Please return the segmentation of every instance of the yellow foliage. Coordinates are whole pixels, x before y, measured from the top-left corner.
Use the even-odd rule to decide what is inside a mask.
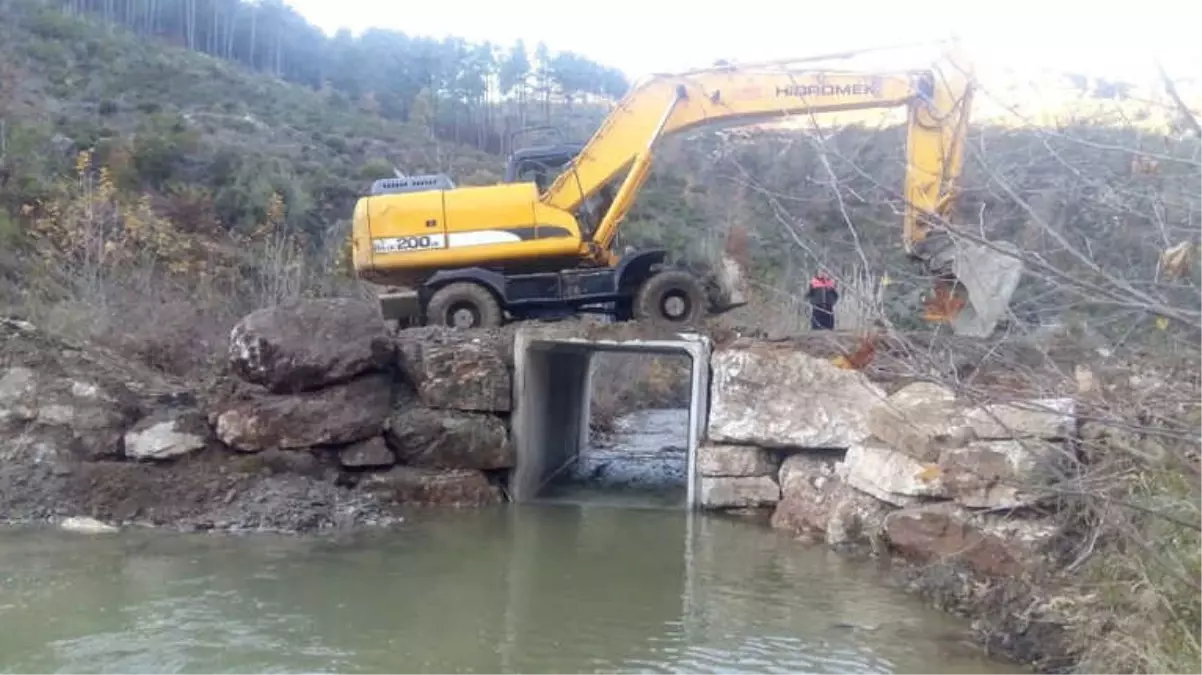
[[[942,471],[937,464],[929,463],[924,465],[923,469],[916,474],[915,478],[924,483],[929,483],[941,477]]]
[[[48,262],[59,263],[72,270],[103,270],[140,261],[160,264],[173,274],[201,274],[207,266],[202,251],[197,252],[190,239],[179,235],[170,222],[154,213],[148,194],[132,200],[120,198],[108,167],[92,170],[93,154],[89,149],[76,155],[76,180],[73,184],[59,185],[56,197],[45,203],[29,205],[21,211],[32,216],[31,231],[39,252]]]
[[[265,210],[265,218],[249,234],[229,233],[230,240],[218,241],[181,229],[155,211],[150,194],[130,194],[117,189],[109,167],[94,167],[92,153],[84,150],[76,158],[74,180],[65,180],[55,187],[52,198],[22,206],[21,212],[28,220],[32,243],[49,268],[84,277],[114,277],[132,269],[151,269],[190,286],[219,280],[223,283],[253,275],[264,294],[277,300],[304,292],[304,281],[309,272],[306,253],[309,244],[302,234],[290,232],[286,224],[287,205],[280,194],[272,194]]]
[[[1188,274],[1190,270],[1193,247],[1189,241],[1183,241],[1164,250],[1161,255],[1161,263],[1165,276],[1171,279],[1182,277]]]

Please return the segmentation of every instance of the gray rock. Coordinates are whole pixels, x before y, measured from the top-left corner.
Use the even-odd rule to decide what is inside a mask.
[[[205,448],[212,437],[211,430],[202,414],[195,410],[175,410],[167,409],[155,413],[139,421],[124,435],[124,450],[127,457],[146,460],[166,460],[187,454]]]
[[[236,397],[217,403],[210,413],[218,438],[228,446],[246,452],[255,452],[270,448],[286,449],[348,444],[381,434],[391,408],[392,398],[392,378],[386,374],[371,374],[317,391],[288,395],[240,391]]]
[[[395,349],[376,306],[363,300],[345,298],[301,300],[258,310],[244,317],[230,332],[229,359],[234,370],[247,382],[262,385],[274,393],[295,393],[343,382],[360,375],[390,366],[394,359]]]
[[[971,411],[967,414],[967,420],[978,438],[988,440],[1020,438],[1039,438],[1053,440],[1070,438],[1076,435],[1076,405],[1073,398],[1051,398],[1011,403],[986,405]]]
[[[375,468],[391,466],[396,463],[396,458],[382,436],[377,436],[351,445],[341,449],[338,454],[340,465],[347,468]]]
[[[369,494],[402,504],[452,506],[480,506],[502,503],[501,492],[489,483],[485,475],[480,471],[460,469],[452,470],[442,470],[412,467],[394,467],[391,471],[366,475],[358,488]]]
[[[753,446],[719,445],[703,443],[697,448],[696,467],[701,476],[760,476],[773,474],[779,468],[779,462],[772,452]]]
[[[780,488],[774,479],[770,476],[738,477],[711,477],[701,476],[699,480],[699,496],[702,507],[713,509],[724,509],[772,506],[780,500]]]
[[[435,341],[419,338],[429,336],[405,331],[398,338],[400,367],[416,388],[419,401],[427,407],[482,412],[507,412],[511,410],[511,376],[505,350],[509,344],[504,335],[488,332],[466,331],[447,331]]]
[[[838,368],[827,359],[817,358],[795,350],[766,345],[719,348],[711,358],[712,379],[708,437],[712,442],[751,445],[772,448],[846,448],[868,438],[867,411],[885,397],[884,391],[857,371]]]
[[[904,387],[870,409],[868,415],[868,428],[872,435],[891,448],[924,462],[935,462],[944,448],[961,446],[972,438],[972,432],[952,391],[940,386],[924,382],[917,382]]]
[[[387,423],[387,439],[402,463],[412,466],[447,469],[493,469],[510,468],[515,465],[515,450],[509,439],[505,421],[490,414],[412,407],[392,414]]]
[[[141,414],[141,406],[132,392],[119,381],[91,379],[86,371],[72,375],[60,374],[57,368],[41,370],[20,366],[0,370],[0,437],[9,437],[9,442],[0,442],[0,456],[36,450],[48,459],[99,459],[120,457],[122,448],[122,437],[126,429]]]
[[[942,482],[948,495],[964,506],[980,508],[1017,507],[1031,504],[1038,498],[1040,490],[1054,474],[1052,470],[1059,462],[1068,459],[1062,446],[1036,439],[1022,440],[988,441],[974,442],[965,447],[945,450],[939,461]]]
[[[935,463],[925,464],[907,455],[875,443],[853,445],[848,451],[840,470],[841,477],[850,486],[883,501],[899,506],[911,505],[923,498],[943,497],[946,493],[941,481],[941,472]]]

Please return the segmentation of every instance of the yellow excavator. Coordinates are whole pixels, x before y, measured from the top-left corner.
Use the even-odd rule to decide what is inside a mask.
[[[1023,265],[1012,244],[969,240],[948,224],[961,164],[973,89],[971,68],[953,46],[929,69],[877,72],[809,68],[801,61],[721,66],[678,74],[653,76],[633,87],[585,145],[559,143],[513,152],[502,184],[459,188],[444,174],[380,179],[354,207],[352,234],[353,265],[360,279],[401,290],[380,295],[385,318],[417,317],[418,323],[487,328],[504,322],[602,311],[620,320],[649,320],[685,325],[747,303],[745,273],[738,261],[726,256],[709,282],[667,263],[666,250],[614,251],[619,228],[649,174],[656,144],[666,136],[712,124],[754,124],[785,116],[883,108],[908,108],[906,203],[901,231],[905,251],[924,265],[935,286],[925,312],[926,319],[950,324],[957,334],[983,336],[992,333],[1019,281]]]

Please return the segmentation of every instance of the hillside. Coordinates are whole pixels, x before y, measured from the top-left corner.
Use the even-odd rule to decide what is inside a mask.
[[[129,256],[92,254],[116,247],[153,255],[159,267],[185,274],[176,284],[188,289],[199,267],[238,266],[256,288],[235,296],[273,295],[332,281],[317,268],[334,266],[353,201],[369,182],[398,168],[408,172],[446,171],[464,185],[496,181],[504,160],[451,139],[466,132],[477,141],[541,116],[582,139],[602,113],[578,73],[605,70],[562,54],[512,66],[516,51],[492,63],[510,95],[482,98],[465,90],[466,65],[454,76],[414,63],[443,87],[419,89],[403,112],[380,104],[386,89],[369,56],[390,45],[394,58],[465,45],[414,41],[397,34],[338,37],[314,47],[334,84],[315,88],[313,80],[256,57],[251,35],[226,27],[233,45],[186,34],[166,17],[140,24],[134,15],[103,15],[104,4],[6,0],[0,24],[0,234],[11,248],[38,243],[47,262],[128,265]],[[920,327],[913,319],[924,289],[899,246],[904,135],[898,126],[869,126],[867,118],[857,125],[694,133],[665,142],[650,180],[624,227],[622,244],[666,246],[679,256],[705,262],[737,234],[760,287],[760,298],[741,321],[772,321],[789,330],[805,322],[796,291],[819,264],[834,269],[846,283],[840,323],[851,328],[881,309],[897,324]],[[960,204],[961,218],[976,230],[1019,243],[1037,265],[1068,265],[1074,280],[1047,283],[1047,269],[1025,281],[1016,301],[1016,320],[1031,325],[1089,316],[1134,293],[1196,320],[1189,285],[1157,278],[1161,253],[1176,244],[1194,242],[1199,220],[1199,144],[1189,135],[1085,121],[1053,127],[997,121],[995,111],[989,125],[973,128]],[[1121,334],[1154,321],[1153,313],[1132,310],[1097,327]],[[1102,306],[1090,308],[1079,291],[1102,288]],[[1161,106],[1148,119],[1170,119],[1174,112]],[[111,218],[97,223],[98,199]],[[213,4],[214,16],[233,15]]]
[[[361,294],[343,264],[347,222],[354,200],[372,180],[393,172],[448,172],[461,184],[486,184],[499,178],[509,132],[527,123],[555,122],[576,139],[588,135],[616,86],[603,67],[568,55],[536,54],[535,64],[458,41],[429,42],[391,33],[315,39],[295,16],[268,21],[283,5],[220,0],[92,1],[0,0],[0,314],[27,318],[41,330],[107,349],[161,374],[206,381],[223,365],[231,325],[252,309],[299,296]],[[1175,672],[1198,662],[1197,346],[1202,336],[1198,235],[1202,220],[1202,146],[1169,102],[1142,121],[1099,115],[1093,98],[1086,116],[1055,110],[1040,123],[1024,117],[973,126],[956,220],[966,230],[1019,243],[1029,268],[999,343],[1018,340],[1037,353],[1062,337],[1084,368],[1051,383],[1020,361],[1012,375],[1032,390],[1075,389],[1092,410],[1099,410],[1078,474],[1068,477],[1062,499],[1081,542],[1062,578],[1041,581],[1078,604],[1066,609],[1072,652],[1094,671]],[[754,302],[726,319],[756,332],[794,334],[807,325],[803,283],[819,266],[832,270],[841,283],[838,326],[856,332],[885,317],[904,336],[939,337],[916,313],[925,285],[900,248],[904,130],[863,120],[860,125],[697,132],[668,140],[658,152],[654,171],[629,217],[618,245],[665,246],[679,257],[704,264],[723,248],[744,256],[756,282]],[[673,399],[674,366],[627,362],[597,399],[601,408]],[[974,386],[954,362],[929,369],[916,339],[911,376],[934,371],[950,389]],[[493,70],[454,60],[470,50]]]
[[[4,4],[0,33],[0,111],[7,123],[3,204],[11,211],[50,197],[52,178],[72,172],[78,151],[96,148],[95,165],[109,167],[119,191],[149,191],[170,200],[212,201],[211,213],[197,214],[198,225],[218,224],[226,228],[247,228],[265,219],[271,192],[284,196],[289,224],[316,235],[345,214],[366,181],[391,173],[392,164],[411,172],[450,169],[465,181],[491,179],[498,165],[496,158],[458,146],[429,142],[425,129],[385,119],[319,92],[248,71],[229,62],[141,40],[128,33],[71,17],[42,3],[24,0]]]
[[[346,243],[346,223],[355,199],[374,178],[391,175],[394,166],[408,172],[447,170],[464,183],[494,181],[502,160],[466,146],[432,139],[428,128],[385,119],[330,95],[201,54],[144,40],[106,23],[75,18],[36,0],[0,2],[0,280],[0,305],[75,331],[130,346],[158,366],[179,372],[206,363],[232,321],[253,306],[326,283],[343,283],[329,275],[337,249]]]

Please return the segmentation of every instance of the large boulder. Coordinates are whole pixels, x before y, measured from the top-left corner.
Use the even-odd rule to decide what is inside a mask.
[[[402,463],[413,466],[446,469],[493,469],[512,468],[515,463],[515,449],[509,440],[505,421],[493,415],[416,407],[411,407],[391,414],[387,424],[387,438]]]
[[[774,505],[780,500],[780,489],[775,479],[771,476],[729,477],[717,477],[701,476],[699,480],[699,494],[701,505],[709,509],[732,509],[765,507]]]
[[[945,450],[939,460],[941,480],[947,495],[964,506],[979,508],[1007,508],[1029,505],[1038,498],[1040,487],[1053,477],[1053,469],[1062,461],[1068,459],[1064,447],[1037,439],[1024,440],[982,441],[971,443],[964,447]]]
[[[345,468],[354,469],[362,469],[388,467],[396,463],[396,457],[385,441],[383,437],[377,436],[369,439],[352,444],[339,450],[338,456],[340,465]]]
[[[920,462],[912,457],[879,444],[871,442],[852,446],[848,451],[840,470],[841,477],[848,485],[885,502],[898,506],[908,506],[926,498],[941,498],[947,494],[941,480],[941,472],[937,464]]]
[[[437,333],[426,331],[404,331],[397,337],[400,368],[415,386],[419,401],[427,407],[482,412],[509,412],[512,406],[510,369],[512,344],[505,334],[485,331],[445,331]]]
[[[300,300],[254,311],[236,324],[230,333],[229,360],[234,370],[246,381],[264,386],[273,393],[297,393],[343,382],[365,373],[389,367],[393,361],[395,349],[376,306],[362,300],[347,298],[325,298]]]
[[[890,505],[851,487],[838,476],[840,468],[838,461],[828,455],[800,453],[787,458],[781,468],[780,481],[782,496],[772,516],[771,524],[774,528],[790,532],[804,539],[824,541],[831,546],[870,544],[875,545],[882,531],[884,518],[892,509]]]
[[[781,498],[774,511],[770,522],[773,528],[788,531],[805,538],[821,538],[825,534],[829,517],[840,482],[836,475],[837,459],[823,454],[807,453],[792,454],[785,459],[780,468],[779,479]]]
[[[817,358],[796,350],[769,345],[740,345],[714,351],[711,360],[712,378],[708,438],[717,443],[744,444],[772,448],[847,448],[868,438],[867,411],[885,397],[884,391],[858,371],[838,368],[827,359]]]
[[[1020,438],[1039,438],[1051,440],[1059,440],[1075,437],[1077,425],[1075,400],[1071,398],[1050,398],[1018,402],[991,404],[974,409],[967,414],[967,421],[978,438],[989,440]]]
[[[825,537],[826,544],[834,547],[849,545],[871,544],[875,548],[883,533],[885,518],[896,508],[888,504],[840,482],[832,491],[832,503],[827,514]]]
[[[1055,528],[1043,521],[992,516],[975,515],[950,502],[905,508],[886,517],[884,531],[890,545],[905,557],[918,563],[959,562],[982,574],[1000,577],[1016,576],[1038,563],[1042,545],[1055,533]]]
[[[703,443],[697,448],[696,467],[699,474],[705,476],[763,476],[775,473],[780,465],[779,461],[771,451],[752,446],[718,445]]]
[[[891,448],[924,462],[935,462],[944,448],[961,446],[971,438],[972,432],[957,401],[954,393],[945,387],[925,382],[917,382],[904,387],[870,409],[868,416],[868,428],[872,435]]]
[[[293,449],[324,445],[342,445],[376,436],[382,432],[392,405],[392,377],[378,372],[320,390],[295,394],[281,395],[238,388],[233,395],[214,404],[209,416],[219,439],[230,447],[247,452],[256,452],[270,448]]]
[[[360,489],[368,493],[399,504],[454,506],[481,506],[500,503],[504,500],[499,490],[488,482],[487,477],[480,471],[463,469],[442,470],[412,467],[395,467],[388,472],[368,474],[359,484]]]

